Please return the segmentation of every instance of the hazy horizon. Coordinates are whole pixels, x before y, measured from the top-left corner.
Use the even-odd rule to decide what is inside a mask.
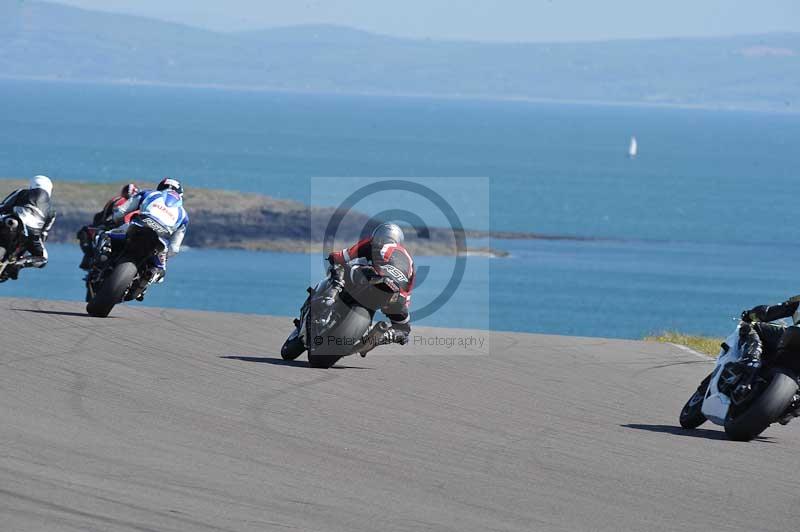
[[[502,42],[577,42],[628,39],[648,39],[694,37],[711,37],[780,32],[797,32],[800,27],[800,7],[792,0],[770,0],[754,5],[732,7],[727,0],[710,0],[699,4],[690,0],[676,0],[668,4],[653,4],[627,0],[612,0],[603,4],[581,0],[507,0],[501,9],[491,0],[473,0],[454,7],[452,0],[410,0],[401,5],[361,0],[310,1],[299,3],[276,0],[228,0],[223,4],[214,0],[51,0],[51,2],[93,10],[136,15],[218,31],[245,31],[297,25],[319,24],[345,26],[375,33],[410,38]]]

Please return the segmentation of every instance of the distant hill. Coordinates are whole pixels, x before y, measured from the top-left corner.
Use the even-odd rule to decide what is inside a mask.
[[[632,40],[567,44],[497,44],[393,38],[336,26],[301,26],[240,33],[220,33],[139,17],[88,11],[55,4],[17,0],[0,0],[0,76],[11,78],[40,78],[69,80],[223,86],[321,92],[431,95],[457,97],[517,98],[686,105],[783,110],[800,110],[800,33],[692,39]]]
[[[299,202],[280,200],[259,194],[203,189],[190,189],[185,198],[191,221],[185,244],[193,247],[226,248],[321,253],[326,227],[336,211],[331,208],[308,206]],[[118,193],[121,183],[103,184],[59,181],[52,196],[57,218],[49,237],[50,242],[73,242],[79,229],[91,221],[107,200]],[[410,251],[416,255],[454,255],[459,252],[451,229],[430,227],[426,238],[418,238],[414,231],[408,231],[407,244]],[[376,222],[363,213],[351,211],[342,220],[337,230],[335,245],[337,250],[363,238],[363,230],[371,231]],[[577,240],[573,237],[524,233],[488,233],[481,231],[465,231],[465,237],[484,239],[492,237],[503,238],[561,240]],[[0,179],[0,199],[13,190],[28,185],[26,180]],[[479,246],[467,248],[469,253],[500,257],[509,255],[506,251]]]

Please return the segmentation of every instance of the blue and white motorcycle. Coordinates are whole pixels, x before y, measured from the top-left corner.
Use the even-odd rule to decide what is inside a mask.
[[[176,195],[171,198],[154,193],[154,199],[144,199],[139,211],[133,212],[128,223],[116,229],[96,235],[94,266],[87,277],[87,314],[97,317],[107,317],[115,305],[121,302],[135,300],[142,301],[148,286],[162,279],[164,271],[160,266],[159,256],[163,256],[168,248],[170,240],[185,216],[180,198]]]
[[[750,325],[740,321],[732,334],[723,342],[713,371],[703,381],[682,409],[679,419],[681,426],[688,429],[697,428],[707,420],[722,426],[730,440],[748,441],[758,436],[774,422],[785,424],[800,413],[800,389],[797,376],[793,371],[779,365],[779,360],[774,364],[765,364],[756,369],[741,363],[743,353],[740,330]]]

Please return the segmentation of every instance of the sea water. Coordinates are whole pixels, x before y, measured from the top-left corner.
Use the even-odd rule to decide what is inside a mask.
[[[730,318],[745,306],[779,301],[800,291],[794,272],[797,257],[796,190],[800,180],[800,116],[788,114],[455,100],[311,95],[211,90],[6,81],[0,83],[0,175],[19,177],[43,172],[58,179],[96,181],[155,180],[166,174],[183,178],[185,185],[251,191],[318,204],[337,205],[343,190],[321,187],[315,177],[338,177],[342,187],[356,187],[362,178],[444,178],[446,193],[469,228],[582,236],[596,241],[493,240],[488,245],[511,252],[508,258],[469,257],[465,277],[447,304],[422,322],[426,324],[633,338],[668,328],[722,335],[731,327]],[[322,271],[309,265],[320,258],[293,254],[205,250],[189,250],[171,262],[169,280],[149,293],[146,304],[289,315],[302,303],[305,286]],[[76,247],[51,245],[52,263],[42,272],[24,272],[19,282],[0,285],[0,293],[83,300]],[[414,291],[414,309],[434,299],[450,277],[452,258],[419,258],[432,276]],[[461,178],[484,178],[488,193],[479,195]],[[425,201],[404,200],[406,208],[427,215]],[[639,157],[626,157],[631,134],[639,139]],[[366,204],[358,207],[373,212],[385,206]]]

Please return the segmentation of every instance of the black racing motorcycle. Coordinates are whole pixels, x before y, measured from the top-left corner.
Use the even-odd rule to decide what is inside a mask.
[[[89,315],[97,317],[107,317],[116,304],[133,300],[141,301],[149,285],[158,280],[160,272],[153,264],[152,258],[165,250],[171,232],[157,221],[147,217],[134,217],[124,235],[115,235],[113,231],[99,233],[95,236],[93,264],[86,277],[87,301],[86,311]]]
[[[9,266],[13,267],[25,251],[23,246],[25,229],[18,217],[18,216],[11,214],[0,216],[0,283],[9,279],[7,270]]]
[[[307,350],[309,365],[315,368],[329,368],[343,357],[359,353],[362,357],[379,345],[383,345],[385,333],[391,325],[383,321],[373,322],[375,312],[400,296],[399,289],[391,268],[379,266],[361,266],[351,270],[345,277],[345,286],[330,306],[322,299],[331,282],[326,278],[314,288],[307,288],[309,294],[301,309],[300,318],[294,321],[295,329],[282,346],[281,355],[284,360],[294,360]]]

